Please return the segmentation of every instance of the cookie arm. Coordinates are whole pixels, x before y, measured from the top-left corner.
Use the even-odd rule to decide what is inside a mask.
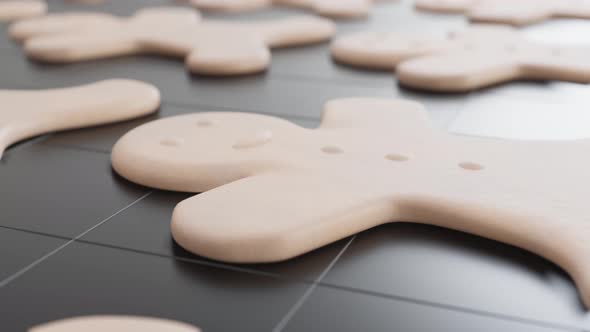
[[[348,184],[319,177],[286,173],[254,176],[233,182],[190,198],[177,205],[172,216],[172,234],[177,243],[193,253],[221,261],[243,263],[253,263],[282,261],[305,253],[395,218],[393,206],[383,199],[355,190]]]
[[[590,83],[590,64],[587,59],[590,59],[590,49],[578,47],[556,47],[552,49],[547,48],[542,51],[528,57],[522,64],[523,75],[528,79],[537,79],[546,80],[550,79],[582,83]]]
[[[259,23],[255,23],[245,24],[245,28],[252,30],[252,32],[260,36],[266,43],[269,47],[273,48],[294,46],[322,42],[330,39],[335,33],[336,29],[334,23],[329,20],[311,16],[301,15]]]
[[[160,104],[160,96],[158,90],[151,85],[141,82],[130,80],[108,80],[77,87],[34,91],[26,91],[8,90],[0,91],[0,100],[6,109],[5,113],[0,115],[0,157],[4,149],[15,142],[38,135],[54,131],[97,125],[125,120],[149,114],[157,110]]]
[[[488,50],[466,51],[460,52],[451,52],[412,59],[398,65],[397,74],[400,84],[410,87],[434,91],[453,92],[463,92],[488,86],[523,77],[523,71],[516,59],[509,54],[504,54],[499,51]],[[488,52],[497,52],[497,55],[487,55]]]
[[[63,63],[102,59],[107,58],[141,53],[142,49],[135,36],[124,31],[115,32],[107,29],[107,30],[98,30],[62,33],[58,34],[31,38],[25,42],[24,47],[26,54],[31,58],[39,61],[55,63]]]
[[[552,9],[548,8],[542,4],[537,5],[533,4],[533,1],[528,2],[526,1],[522,4],[514,3],[503,5],[498,5],[497,3],[484,1],[483,3],[475,6],[468,12],[468,16],[471,21],[483,23],[498,23],[509,24],[515,26],[522,26],[531,24],[542,21],[552,16]]]

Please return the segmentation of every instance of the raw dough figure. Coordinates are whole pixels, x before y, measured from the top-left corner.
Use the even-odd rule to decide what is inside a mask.
[[[557,80],[584,83],[590,83],[590,49],[560,46],[552,46],[533,43],[523,39],[513,28],[484,25],[470,28],[449,34],[448,38],[383,32],[361,32],[342,37],[334,41],[331,48],[332,58],[341,63],[360,67],[396,70],[399,82],[403,85],[419,89],[452,92],[463,92],[509,81],[522,79],[537,80]]]
[[[297,16],[280,19],[252,22],[199,21],[199,17],[193,10],[184,8],[152,8],[140,11],[130,18],[120,18],[105,14],[57,14],[17,23],[11,29],[12,36],[16,39],[25,41],[24,45],[26,53],[32,58],[48,62],[73,62],[136,54],[160,54],[185,58],[187,67],[194,73],[214,75],[233,75],[248,74],[263,71],[270,63],[270,48],[293,46],[327,41],[335,32],[334,24],[329,20],[308,16]]]
[[[554,18],[575,18],[590,19],[590,0],[417,0],[415,4],[418,9],[422,10],[447,13],[462,13],[468,16],[471,21],[478,22],[484,22],[506,24],[517,26],[529,25]]]
[[[193,253],[222,261],[243,263],[274,262],[289,259],[384,223],[402,221],[431,224],[483,236],[526,249],[559,264],[574,279],[585,305],[590,306],[590,215],[587,199],[590,195],[590,140],[568,141],[513,141],[457,136],[434,130],[422,106],[410,101],[379,99],[341,99],[328,102],[323,112],[321,128],[310,130],[271,116],[241,113],[199,113],[167,118],[148,123],[130,131],[117,142],[112,153],[112,165],[118,174],[141,185],[168,190],[203,193],[182,201],[175,207],[172,218],[172,235],[177,243]]]

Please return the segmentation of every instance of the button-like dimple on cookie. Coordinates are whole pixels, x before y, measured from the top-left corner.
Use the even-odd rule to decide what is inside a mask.
[[[213,124],[210,120],[204,119],[197,121],[196,124],[199,127],[209,127],[213,125]]]
[[[250,148],[259,147],[268,143],[271,141],[273,136],[272,131],[268,130],[262,130],[257,132],[256,132],[254,136],[250,137],[240,140],[233,145],[233,149],[246,149]]]
[[[328,154],[336,154],[343,153],[343,150],[340,148],[336,146],[325,146],[321,148],[321,151]]]
[[[164,146],[173,147],[181,145],[183,142],[184,144],[184,139],[180,138],[165,138],[160,141],[160,144]]]
[[[473,162],[462,162],[458,164],[460,165],[458,166],[465,170],[474,171],[478,171],[484,169],[484,166],[481,165]]]
[[[392,161],[400,162],[407,161],[409,158],[407,156],[399,154],[389,154],[385,156],[386,159]]]

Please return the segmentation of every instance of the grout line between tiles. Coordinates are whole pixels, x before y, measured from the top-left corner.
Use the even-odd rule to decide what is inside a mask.
[[[3,159],[12,151],[17,151],[25,147],[30,146],[43,140],[49,136],[50,135],[46,134],[24,141],[26,142],[18,142],[13,145],[8,147],[5,151],[3,155]]]
[[[336,256],[324,270],[320,276],[310,285],[306,291],[272,330],[274,332],[282,332],[289,322],[303,305],[309,297],[317,287],[320,282],[324,279],[341,257],[344,254],[356,237],[354,234],[346,244]]]
[[[320,287],[335,289],[341,291],[371,296],[429,307],[433,307],[445,310],[460,312],[490,318],[516,322],[546,328],[558,329],[563,331],[590,332],[590,329],[584,329],[579,327],[556,323],[536,320],[507,314],[503,314],[477,309],[472,309],[456,305],[441,303],[398,295],[381,293],[373,291],[321,282],[327,273],[326,270],[315,281],[286,277],[280,274],[266,272],[254,269],[240,267],[194,258],[183,257],[152,252],[85,240],[78,238],[74,240],[72,238],[70,242],[75,241],[80,243],[114,249],[163,258],[167,258],[189,263],[237,272],[267,277],[310,285],[306,292],[299,300],[296,304],[300,302],[302,304],[311,293],[310,289]],[[66,240],[71,238],[62,236],[12,227],[11,226],[0,226],[2,228]],[[332,262],[329,266],[333,266]]]
[[[357,288],[326,283],[320,283],[319,286],[344,291],[392,300],[441,309],[460,312],[497,319],[516,322],[546,328],[558,329],[563,331],[582,332],[590,332],[590,330],[579,327],[569,325],[538,320],[511,315],[499,313],[478,309],[473,309],[461,306],[414,298],[398,295],[381,293]]]
[[[306,282],[287,278],[282,275],[275,273],[266,272],[254,269],[240,267],[196,258],[181,257],[179,256],[162,254],[148,251],[123,247],[91,241],[81,239],[77,239],[76,242],[119,250],[133,252],[139,254],[154,256],[162,258],[167,258],[183,262],[211,267],[238,272],[262,276],[291,281],[304,283]]]
[[[20,232],[29,233],[46,237],[50,237],[58,239],[67,240],[71,240],[72,238],[70,237],[52,234],[31,230],[16,227],[3,225],[0,225],[0,229],[4,229],[9,230]]]
[[[74,150],[87,152],[103,154],[109,154],[112,152],[109,150],[104,150],[96,148],[92,148],[81,146],[67,144],[56,142],[58,143],[41,143],[44,145],[55,148]]]
[[[347,80],[341,79],[335,79],[323,77],[313,76],[307,76],[275,71],[270,80],[274,78],[279,80],[288,82],[317,83],[327,83],[339,86],[355,87],[360,88],[366,89],[385,90],[385,88],[379,84],[369,85],[365,83],[358,81]],[[393,78],[393,71],[390,76]],[[283,78],[289,79],[284,81]]]
[[[44,261],[65,248],[98,227],[107,222],[116,216],[129,208],[147,197],[154,192],[150,191],[145,194],[129,204],[85,231],[81,233],[74,238],[65,243],[48,253],[43,256],[17,272],[1,281],[0,282],[0,288],[1,288],[7,285],[35,267]]]

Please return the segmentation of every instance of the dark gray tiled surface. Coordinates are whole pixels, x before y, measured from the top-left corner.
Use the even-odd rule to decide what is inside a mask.
[[[150,190],[125,181],[111,172],[109,155],[49,147],[37,144],[16,147],[7,151],[0,162],[0,209],[1,213],[0,226],[5,226],[63,236],[74,237],[137,199]]]
[[[179,320],[200,326],[205,331],[270,331],[282,316],[305,290],[305,284],[295,284],[278,279],[245,273],[233,272],[165,258],[80,243],[74,243],[49,258],[0,290],[0,325],[3,331],[25,331],[27,327],[62,318],[81,315],[102,314],[144,315]]]
[[[345,292],[337,289],[322,287],[318,287],[309,298],[305,305],[300,309],[290,322],[285,331],[289,332],[300,331],[338,331],[342,332],[353,331],[379,332],[383,331],[450,332],[464,331],[493,332],[502,331],[555,332],[563,330],[549,326],[532,325],[516,320],[500,320],[484,315],[476,315],[459,311],[449,311],[436,307],[363,294]]]
[[[384,294],[408,297],[438,303],[457,305],[476,310],[512,315],[540,321],[582,327],[590,327],[590,316],[579,301],[576,288],[566,274],[557,267],[533,254],[493,241],[466,234],[430,226],[407,224],[388,224],[367,231],[359,235],[323,281],[327,284]]]
[[[175,205],[181,201],[192,196],[191,194],[156,191],[150,196],[118,215],[108,222],[82,238],[81,240],[163,255],[181,257],[208,261],[206,258],[198,257],[185,251],[173,242],[170,233],[170,218]],[[259,271],[287,276],[291,278],[311,281],[315,280],[342,249],[347,239],[317,250],[289,261],[272,264],[234,265],[234,267]]]
[[[48,65],[27,61],[18,47],[4,37],[0,38],[0,89],[63,87],[116,77],[141,79],[159,86],[165,102],[157,114],[124,123],[53,134],[12,147],[0,162],[0,224],[25,230],[73,237],[92,228],[82,240],[64,249],[0,289],[0,330],[21,331],[33,324],[79,314],[145,314],[197,323],[207,331],[230,330],[269,331],[286,316],[310,285],[339,256],[337,263],[286,324],[286,331],[329,331],[333,330],[396,331],[544,331],[543,326],[560,327],[564,330],[590,330],[588,315],[578,302],[576,290],[567,276],[553,264],[515,248],[465,234],[431,227],[403,224],[383,226],[358,235],[341,257],[347,239],[285,263],[264,265],[224,265],[187,253],[173,243],[169,233],[170,210],[188,194],[156,191],[94,229],[93,227],[151,190],[131,184],[113,174],[109,164],[109,150],[117,139],[131,128],[156,118],[196,111],[244,111],[278,115],[310,128],[318,125],[322,103],[332,98],[357,96],[404,97],[424,102],[436,127],[474,135],[492,135],[513,119],[509,112],[489,113],[486,122],[465,113],[486,98],[506,98],[523,107],[515,133],[525,135],[523,123],[530,116],[532,126],[538,118],[530,105],[566,102],[584,105],[589,86],[520,82],[495,87],[467,95],[428,94],[398,87],[393,73],[364,71],[334,64],[329,57],[327,44],[274,51],[272,67],[265,73],[246,77],[222,79],[187,75],[181,60],[150,56],[138,56],[66,65]],[[339,34],[360,30],[417,30],[442,33],[447,29],[466,25],[462,16],[416,13],[408,0],[377,5],[368,21],[339,21]],[[0,230],[0,248],[3,252],[1,279],[54,249],[64,241],[38,234]],[[583,36],[590,23],[576,20],[561,20],[523,30],[534,39],[555,42],[585,42]],[[127,15],[146,5],[174,3],[167,0],[112,0],[98,6],[66,5],[63,0],[50,0],[51,10],[98,10]],[[241,19],[271,18],[305,12],[291,9],[276,8],[235,16]],[[233,19],[234,15],[206,14],[221,19]],[[556,116],[554,108],[544,111]],[[545,129],[540,136],[553,134]],[[568,38],[559,38],[567,30]]]
[[[64,244],[68,240],[57,238],[44,236],[27,232],[9,229],[0,227],[0,252],[3,253],[0,262],[0,282],[5,279],[13,275],[33,262],[41,258],[47,253],[55,249]]]

